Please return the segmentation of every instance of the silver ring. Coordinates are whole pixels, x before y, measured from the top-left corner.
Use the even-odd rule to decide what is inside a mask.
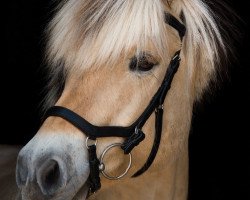
[[[107,152],[111,149],[118,146],[122,146],[122,143],[115,143],[110,145],[103,151],[103,152],[100,158],[100,167],[101,165],[100,170],[101,172],[104,177],[110,180],[116,180],[120,179],[126,175],[131,167],[132,161],[132,155],[131,153],[127,154],[129,155],[129,160],[128,167],[126,169],[121,175],[117,176],[112,176],[106,173],[105,170],[105,164],[103,162],[104,157]]]
[[[95,140],[93,140],[88,137],[87,136],[85,143],[87,149],[90,149],[88,148],[92,145],[95,145],[96,147],[97,143],[97,139]],[[91,141],[93,142],[88,142]]]

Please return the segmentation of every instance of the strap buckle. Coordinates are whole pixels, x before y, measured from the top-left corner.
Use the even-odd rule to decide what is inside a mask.
[[[97,146],[97,139],[92,139],[88,137],[87,137],[85,141],[86,148],[89,149],[89,147],[95,145],[93,146]]]
[[[172,59],[173,62],[177,57],[178,62],[179,61],[181,60],[180,55],[178,52]]]
[[[145,134],[137,127],[136,126],[135,131],[131,136],[127,138],[121,146],[121,148],[124,150],[124,154],[129,154],[133,149],[135,147],[141,142],[145,139]]]
[[[161,104],[159,106],[155,108],[155,113],[156,113],[160,110],[164,110],[164,106],[165,105]]]

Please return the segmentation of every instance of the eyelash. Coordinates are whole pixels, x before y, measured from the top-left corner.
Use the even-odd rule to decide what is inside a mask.
[[[133,56],[135,57],[131,58],[129,67],[131,71],[140,71],[144,72],[149,71],[156,65],[157,65],[157,63],[149,62],[145,53],[142,53],[142,54],[137,57],[138,56]]]

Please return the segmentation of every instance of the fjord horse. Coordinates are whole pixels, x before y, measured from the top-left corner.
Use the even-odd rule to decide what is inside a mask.
[[[45,104],[46,112],[43,125],[35,136],[20,152],[17,160],[16,175],[17,184],[20,192],[17,198],[25,200],[60,199],[66,200],[77,199],[137,199],[161,199],[182,200],[187,199],[188,185],[188,139],[194,102],[200,98],[215,75],[217,66],[221,63],[219,52],[226,53],[226,46],[216,22],[216,16],[202,0],[115,0],[68,0],[61,3],[47,30],[48,38],[46,56],[50,70],[49,92]],[[152,113],[156,109],[156,116]]]

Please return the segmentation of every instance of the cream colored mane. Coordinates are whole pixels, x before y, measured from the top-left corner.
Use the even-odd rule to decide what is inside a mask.
[[[144,48],[146,43],[151,41],[163,61],[169,57],[168,50],[169,39],[165,33],[164,24],[164,11],[169,12],[178,17],[183,13],[185,26],[186,24],[187,33],[184,39],[182,51],[191,75],[195,73],[196,79],[196,96],[199,97],[207,86],[215,71],[216,66],[219,62],[219,49],[225,50],[224,44],[222,38],[215,21],[213,12],[200,0],[175,0],[170,2],[159,0],[135,0],[131,1],[127,0],[102,0],[98,1],[86,0],[71,0],[62,2],[62,7],[48,27],[48,37],[47,56],[52,76],[52,82],[63,71],[66,77],[68,73],[81,73],[84,69],[102,66],[104,65],[114,67],[117,61],[126,55],[131,47],[135,48],[138,52]],[[47,104],[50,105],[55,102],[55,90],[48,94]]]

